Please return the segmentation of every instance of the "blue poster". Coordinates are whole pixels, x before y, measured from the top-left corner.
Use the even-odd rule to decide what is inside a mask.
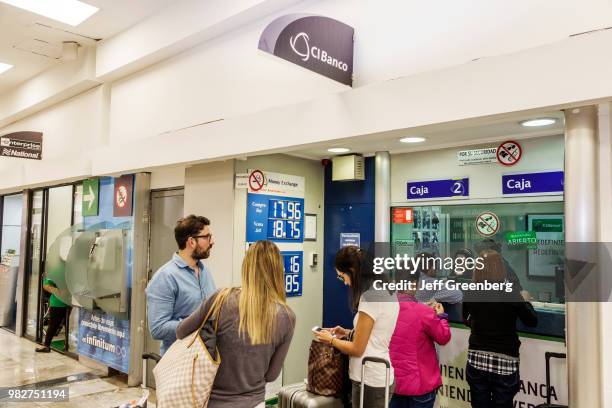
[[[426,181],[416,181],[407,183],[407,199],[424,199],[441,198],[464,197],[469,197],[469,178],[460,178],[456,179],[446,179]]]
[[[127,373],[129,368],[130,340],[129,320],[122,320],[101,311],[89,311],[83,308],[79,308],[79,319],[78,342],[77,350],[80,355],[83,355],[122,372]]]
[[[539,193],[563,193],[564,189],[564,171],[547,172],[527,173],[502,175],[502,190],[504,195],[530,194]]]
[[[300,198],[248,193],[247,195],[246,242],[255,242],[259,240],[270,240],[274,242],[303,242],[304,208],[304,199]]]
[[[282,251],[281,253],[283,257],[284,265],[286,297],[302,296],[303,258],[303,251]]]

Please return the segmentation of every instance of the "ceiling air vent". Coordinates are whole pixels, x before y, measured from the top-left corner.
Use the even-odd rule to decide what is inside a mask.
[[[337,156],[332,158],[332,181],[346,181],[365,180],[364,157],[359,155],[347,155],[343,156]]]

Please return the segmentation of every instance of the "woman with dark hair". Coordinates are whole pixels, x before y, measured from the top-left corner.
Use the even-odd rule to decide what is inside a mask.
[[[349,376],[352,382],[352,402],[355,407],[359,407],[362,360],[364,356],[382,358],[390,362],[389,345],[396,323],[399,311],[399,306],[396,296],[383,291],[379,293],[372,289],[372,283],[375,277],[380,279],[380,275],[375,275],[372,270],[372,257],[357,247],[348,246],[339,250],[335,258],[335,265],[337,277],[346,285],[350,287],[351,305],[356,313],[354,320],[354,331],[338,326],[332,329],[326,329],[315,333],[315,337],[320,341],[327,343],[349,356]],[[366,363],[365,378],[364,406],[370,408],[384,408],[386,369],[382,364],[374,364]],[[394,383],[393,369],[391,369],[390,384]],[[391,384],[389,393],[392,394],[394,386]]]
[[[510,292],[500,291],[493,294],[473,293],[465,297],[471,301],[463,303],[463,317],[466,324],[471,328],[466,375],[471,391],[471,403],[473,408],[509,408],[513,406],[513,399],[520,387],[519,363],[520,341],[517,334],[516,325],[517,317],[527,326],[537,326],[537,316],[531,304],[527,301],[530,295],[526,292],[520,293],[518,289]],[[474,270],[473,283],[508,283],[506,270],[501,255],[493,250],[484,250],[480,255],[483,260],[483,268]]]

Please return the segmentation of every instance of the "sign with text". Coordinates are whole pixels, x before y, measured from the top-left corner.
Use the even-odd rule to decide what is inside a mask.
[[[469,178],[461,178],[457,179],[446,179],[426,181],[419,181],[407,182],[407,199],[423,199],[446,198],[454,198],[469,197]]]
[[[502,175],[502,187],[503,195],[536,194],[556,194],[563,193],[564,189],[564,171],[552,171],[550,172],[543,172]]]
[[[41,132],[25,131],[20,131],[0,136],[0,156],[30,159],[38,160],[42,160],[42,138],[43,134]]]
[[[353,246],[360,247],[360,233],[340,233],[340,248],[342,248],[348,246]]]
[[[128,373],[129,365],[130,343],[129,320],[122,320],[100,311],[89,311],[83,308],[79,308],[79,323],[77,352],[80,354],[125,373]]]
[[[506,242],[509,247],[524,246],[530,249],[537,248],[537,239],[535,231],[510,231],[505,233]]]
[[[258,48],[263,51],[347,85],[352,86],[354,34],[354,28],[334,19],[322,16],[302,14],[291,14],[282,16],[274,20],[264,29],[259,40]]]
[[[466,150],[460,151],[457,153],[457,157],[459,165],[469,165],[478,164],[495,163],[497,155],[496,157],[497,148],[493,147],[489,147],[491,148],[486,148]]]
[[[519,390],[514,399],[513,408],[534,408],[546,400],[547,391],[551,392],[551,403],[566,405],[568,400],[567,389],[567,367],[565,359],[552,359],[550,376],[551,386],[549,390],[546,386],[545,352],[567,353],[563,342],[552,339],[540,339],[521,337],[520,358],[520,379]],[[443,385],[437,390],[436,408],[471,408],[471,396],[470,387],[467,381],[466,369],[470,330],[466,328],[451,327],[452,339],[445,347],[439,347],[439,361]]]
[[[394,208],[393,211],[392,222],[395,224],[406,224],[413,223],[413,208]]]
[[[564,214],[527,214],[527,227],[528,231],[533,232],[537,239],[537,247],[528,251],[528,276],[555,277],[555,271],[556,267],[563,266],[565,262],[565,249],[564,218]]]

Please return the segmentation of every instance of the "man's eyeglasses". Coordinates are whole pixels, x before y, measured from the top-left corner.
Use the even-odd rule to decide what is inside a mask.
[[[209,234],[193,236],[191,237],[193,238],[197,240],[197,239],[201,238],[210,240],[212,238],[212,234],[210,232]]]

